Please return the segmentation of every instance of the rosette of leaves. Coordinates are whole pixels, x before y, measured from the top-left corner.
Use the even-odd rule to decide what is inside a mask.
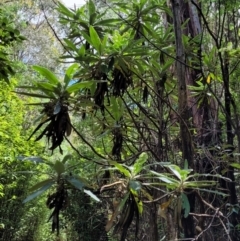
[[[48,102],[42,103],[35,103],[32,105],[39,105],[43,107],[40,114],[39,118],[40,122],[33,132],[29,138],[30,139],[43,125],[47,124],[35,140],[38,141],[44,136],[48,137],[47,138],[48,142],[51,142],[50,150],[54,151],[58,146],[62,154],[61,144],[65,136],[66,135],[70,135],[71,131],[71,124],[69,114],[69,107],[72,100],[69,96],[81,88],[86,87],[92,84],[92,82],[88,81],[75,84],[71,84],[71,80],[73,80],[78,64],[72,64],[66,71],[63,81],[62,81],[53,73],[49,70],[45,68],[38,66],[33,66],[33,69],[37,71],[40,75],[47,80],[43,82],[38,81],[34,82],[33,86],[18,86],[17,89],[25,89],[29,90],[28,92],[24,91],[15,91],[19,94],[35,97],[42,99],[48,99]]]
[[[106,226],[106,231],[109,232],[113,227],[113,234],[121,233],[120,241],[124,241],[127,235],[128,230],[134,219],[136,224],[135,235],[137,237],[139,226],[139,222],[140,216],[143,211],[143,203],[140,197],[144,197],[151,200],[151,196],[145,187],[144,178],[144,174],[139,174],[143,169],[144,164],[147,160],[149,156],[145,153],[141,153],[139,157],[135,162],[133,166],[129,166],[122,164],[120,164],[114,161],[109,161],[111,165],[113,165],[115,170],[116,170],[123,176],[117,180],[113,183],[102,186],[101,191],[109,188],[114,186],[116,187],[115,198],[115,208],[111,217]]]
[[[185,160],[185,165],[184,169],[182,169],[176,165],[170,164],[164,165],[165,169],[169,171],[169,173],[158,173],[154,171],[149,171],[154,175],[154,179],[158,181],[153,185],[160,186],[164,186],[169,193],[167,201],[161,204],[159,212],[162,218],[166,218],[166,212],[168,207],[172,204],[174,210],[174,214],[175,222],[182,229],[182,218],[187,218],[190,212],[190,204],[188,196],[188,192],[202,192],[213,193],[217,195],[227,196],[227,194],[217,190],[216,188],[219,178],[223,179],[228,182],[232,182],[229,178],[216,174],[203,174],[193,173],[193,169],[188,169],[188,164]],[[216,179],[214,180],[209,180],[209,177]]]
[[[35,162],[48,165],[50,167],[51,173],[49,173],[48,178],[37,183],[32,187],[30,188],[31,194],[24,199],[23,203],[26,203],[41,195],[47,190],[51,190],[47,197],[46,204],[49,209],[53,210],[50,216],[48,221],[52,220],[52,232],[58,231],[57,232],[59,235],[59,215],[62,210],[66,209],[69,203],[69,196],[68,194],[69,190],[76,189],[82,191],[99,203],[100,199],[89,189],[93,189],[91,187],[85,179],[76,175],[72,175],[70,171],[72,167],[68,165],[67,161],[73,157],[70,155],[66,155],[60,162],[59,160],[54,163],[48,161],[42,158],[34,156],[30,157],[22,157],[18,159],[25,161],[29,160]]]

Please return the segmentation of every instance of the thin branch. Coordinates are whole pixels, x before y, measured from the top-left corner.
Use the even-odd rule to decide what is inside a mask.
[[[87,144],[94,153],[98,156],[103,159],[105,159],[107,158],[103,156],[95,150],[95,149],[83,136],[70,122],[69,123],[74,131],[75,131],[78,136],[83,140],[85,144]]]

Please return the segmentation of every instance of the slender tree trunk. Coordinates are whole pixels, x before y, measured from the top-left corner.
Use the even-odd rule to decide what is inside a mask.
[[[192,145],[191,134],[188,128],[190,125],[189,120],[190,116],[189,115],[187,95],[186,72],[185,56],[185,52],[182,40],[181,15],[180,7],[183,5],[183,0],[172,0],[172,7],[174,27],[175,34],[176,54],[176,71],[178,82],[178,100],[180,120],[179,119],[180,125],[180,132],[182,144],[182,154],[183,160],[187,160],[190,167],[194,167],[193,158],[193,149]],[[182,223],[183,225],[185,238],[193,238],[195,235],[195,229],[193,217],[189,215],[187,218],[182,218]],[[188,197],[190,205],[190,212],[194,212],[195,201],[195,197],[194,193],[190,193]]]

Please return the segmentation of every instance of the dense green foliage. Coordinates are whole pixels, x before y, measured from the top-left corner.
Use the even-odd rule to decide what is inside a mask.
[[[1,108],[0,125],[1,181],[0,186],[1,204],[0,239],[5,240],[120,240],[145,240],[149,241],[170,240],[240,240],[239,185],[239,160],[240,146],[238,94],[239,50],[238,3],[233,1],[203,2],[176,0],[97,1],[89,0],[84,6],[74,9],[69,9],[59,2],[19,1],[19,5],[8,5],[17,15],[24,9],[28,14],[24,17],[30,22],[26,25],[20,20],[17,25],[23,32],[30,31],[27,50],[21,59],[19,54],[26,44],[16,47],[16,43],[23,39],[13,25],[3,30],[2,49],[18,55],[17,61],[21,60],[21,74],[10,81],[8,75],[14,72],[10,68],[1,78]],[[30,26],[43,31],[36,40]],[[37,23],[31,19],[32,14],[39,14],[41,21]],[[39,52],[46,50],[45,54],[34,57],[39,41]],[[47,48],[42,44],[47,35],[51,40]],[[61,47],[64,51],[58,60],[61,65],[54,58],[60,54]],[[4,23],[9,20],[2,16],[0,22]],[[14,59],[3,59],[9,65]],[[30,53],[29,63],[25,57]],[[30,71],[28,64],[34,64]]]

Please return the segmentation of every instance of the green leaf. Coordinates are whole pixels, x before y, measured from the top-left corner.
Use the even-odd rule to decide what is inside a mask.
[[[82,189],[86,186],[84,182],[82,182],[79,178],[71,177],[67,177],[66,180],[73,186],[80,190],[84,190]]]
[[[81,57],[84,57],[86,52],[85,47],[83,44],[78,51],[77,50],[77,54]]]
[[[114,161],[109,161],[109,163],[115,166],[119,171],[125,175],[125,176],[130,178],[131,176],[131,174],[129,170],[127,169],[122,165]]]
[[[60,83],[58,79],[51,71],[46,68],[39,66],[33,66],[32,68],[39,73],[48,80],[51,84],[56,85],[60,84]]]
[[[50,188],[54,183],[55,182],[50,182],[48,183],[43,186],[38,190],[34,192],[25,199],[24,198],[23,203],[26,203],[39,196],[44,192]]]
[[[228,194],[221,192],[213,190],[200,188],[195,188],[198,190],[210,193],[213,193],[218,195],[222,195],[223,197],[230,196]]]
[[[84,189],[84,193],[85,193],[95,200],[95,201],[100,202],[102,201],[93,193],[89,190]]]
[[[141,153],[137,160],[135,162],[133,166],[133,174],[136,175],[140,172],[142,171],[143,166],[146,161],[147,161],[148,157],[147,153],[143,152],[144,153]]]
[[[100,46],[102,56],[104,54],[108,41],[109,37],[108,39],[108,35],[105,35]]]
[[[85,88],[91,87],[94,83],[94,81],[85,81],[83,82],[77,83],[70,86],[65,90],[69,93],[69,94],[80,90],[80,89]]]
[[[74,157],[70,154],[66,154],[68,155],[65,155],[62,161],[63,164],[65,164],[68,160],[73,158]]]
[[[40,182],[39,182],[30,188],[29,191],[33,192],[34,191],[44,186],[49,183],[52,183],[53,185],[54,181],[53,179],[47,179],[45,180],[44,180]]]
[[[112,114],[115,120],[118,121],[119,121],[122,116],[122,106],[121,99],[117,97],[111,96],[110,99],[110,101],[112,109]]]
[[[89,35],[84,31],[80,31],[80,33],[89,44],[93,45],[92,42],[92,41]]]
[[[143,212],[143,203],[139,198],[134,195],[135,202],[137,206],[139,214],[142,214]]]
[[[184,210],[184,217],[187,218],[189,214],[190,210],[190,205],[187,195],[184,193],[181,194],[182,203],[182,207]]]
[[[15,93],[19,94],[20,95],[24,95],[33,97],[42,98],[53,99],[53,97],[49,95],[50,96],[45,95],[32,93],[24,92],[16,91],[12,91]]]
[[[63,163],[59,161],[56,161],[54,165],[53,166],[54,170],[56,171],[58,175],[60,175],[65,172],[65,167]]]
[[[96,31],[93,26],[90,26],[89,30],[90,34],[91,42],[93,46],[98,52],[101,56],[101,41],[99,37],[97,32]]]
[[[73,42],[68,39],[64,39],[64,41],[69,49],[73,51],[77,52],[78,50],[76,46]]]
[[[100,27],[105,26],[115,26],[116,24],[121,22],[123,20],[119,19],[103,19],[105,20],[101,20],[94,24],[94,26],[102,26]]]
[[[44,83],[38,82],[40,83],[37,83],[38,88],[39,86],[39,90],[43,90],[42,89],[49,91],[55,92],[55,91],[57,87],[56,86],[46,82]]]
[[[63,14],[67,16],[67,17],[74,18],[74,13],[62,4],[63,3],[57,2],[58,6],[58,11]]]
[[[95,13],[96,11],[95,5],[93,1],[91,0],[89,0],[88,3],[88,7],[89,15],[91,15]]]
[[[176,177],[180,180],[186,180],[188,175],[189,175],[190,172],[192,172],[192,169],[189,169],[185,170],[181,169],[176,165],[166,165],[167,168],[170,169],[170,170],[174,175]]]
[[[64,88],[65,89],[66,89],[69,83],[72,79],[74,74],[79,66],[76,62],[75,64],[72,64],[71,67],[70,65],[66,71],[64,79],[64,85],[65,83]]]
[[[192,181],[186,182],[185,180],[184,184],[184,188],[197,187],[204,187],[216,185],[217,181],[211,180],[213,181],[208,180],[204,180],[202,181]]]
[[[240,169],[240,164],[238,163],[232,163],[229,165],[235,168]]]

